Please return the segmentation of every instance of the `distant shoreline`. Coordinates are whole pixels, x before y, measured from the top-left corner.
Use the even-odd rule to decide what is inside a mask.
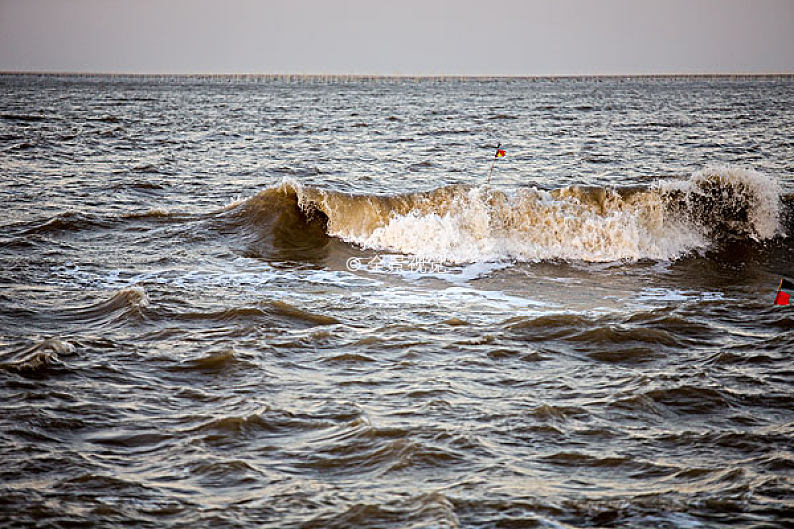
[[[232,73],[121,73],[99,72],[47,72],[25,71],[0,71],[0,76],[31,77],[91,78],[176,79],[205,79],[311,81],[329,82],[344,81],[394,81],[405,80],[422,81],[426,80],[437,81],[470,81],[525,80],[613,80],[636,79],[794,79],[794,73],[675,73],[653,74],[577,74],[555,75],[410,75],[366,74],[306,74]]]

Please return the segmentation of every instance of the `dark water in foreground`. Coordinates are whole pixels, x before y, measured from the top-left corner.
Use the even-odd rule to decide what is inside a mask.
[[[84,527],[668,527],[790,527],[794,522],[793,309],[770,304],[781,275],[794,276],[791,211],[794,186],[794,82],[790,79],[524,80],[299,82],[184,78],[132,79],[0,76],[0,404],[0,526]],[[507,150],[490,187],[482,185],[496,140]]]

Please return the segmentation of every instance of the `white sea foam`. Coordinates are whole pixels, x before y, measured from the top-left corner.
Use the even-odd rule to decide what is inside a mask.
[[[706,240],[695,227],[663,217],[658,195],[650,195],[633,204],[625,203],[614,191],[607,199],[610,203],[604,208],[584,202],[578,196],[556,196],[536,189],[522,190],[497,201],[484,188],[474,188],[443,214],[411,211],[404,215],[395,215],[383,226],[362,237],[345,237],[367,248],[392,250],[447,262],[457,263],[496,260],[536,261],[558,259],[604,262],[620,260],[655,259],[674,259],[694,249],[705,246]]]
[[[469,188],[445,188],[428,193],[388,198],[367,197],[366,203],[347,197],[342,206],[335,196],[323,195],[320,208],[329,216],[329,234],[369,249],[393,251],[448,263],[465,263],[507,260],[525,261],[562,260],[594,262],[636,261],[641,259],[673,260],[696,251],[705,250],[715,240],[725,236],[740,236],[762,241],[780,234],[780,186],[774,178],[749,169],[717,167],[696,172],[689,179],[664,182],[644,189],[626,190],[575,186],[548,191],[528,187],[508,193],[483,187]]]

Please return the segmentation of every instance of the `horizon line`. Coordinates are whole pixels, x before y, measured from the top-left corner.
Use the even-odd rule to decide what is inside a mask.
[[[359,79],[363,80],[376,79],[418,79],[478,79],[483,80],[516,79],[615,78],[680,78],[684,77],[697,78],[729,78],[733,77],[752,78],[777,78],[794,77],[794,72],[711,72],[649,73],[593,73],[571,74],[381,74],[359,73],[243,73],[195,72],[191,73],[135,72],[69,71],[0,70],[0,75],[7,76],[94,77],[123,77],[156,78],[176,77],[187,78],[226,78],[275,79],[294,78],[317,79]]]

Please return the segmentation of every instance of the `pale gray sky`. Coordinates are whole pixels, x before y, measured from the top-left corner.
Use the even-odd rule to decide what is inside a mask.
[[[499,1],[443,0],[278,0],[0,0],[0,71],[64,71],[186,73],[317,73],[522,75],[670,73],[794,72],[794,0],[503,0]]]

